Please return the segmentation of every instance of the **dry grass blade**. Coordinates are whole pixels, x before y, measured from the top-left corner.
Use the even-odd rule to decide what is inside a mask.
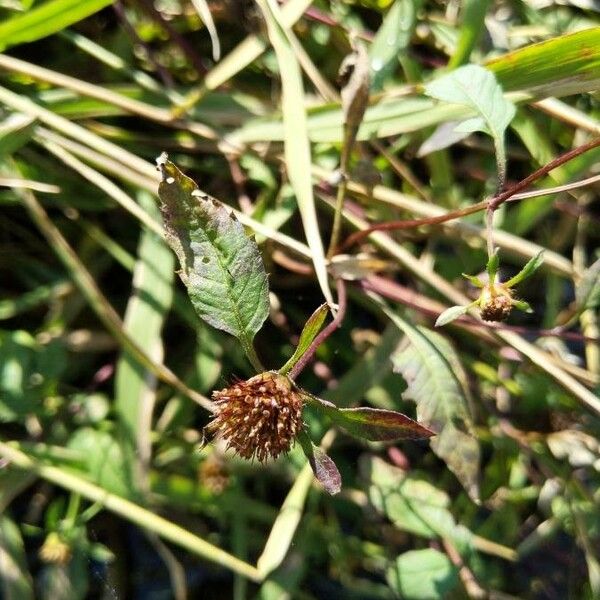
[[[269,0],[259,0],[259,4],[267,22],[270,39],[277,57],[282,86],[282,106],[285,136],[285,155],[288,174],[297,199],[307,241],[312,253],[312,258],[317,278],[325,299],[332,306],[333,299],[329,284],[323,245],[319,231],[311,180],[309,176],[311,165],[311,152],[308,132],[301,71],[291,44],[282,23],[277,5]]]

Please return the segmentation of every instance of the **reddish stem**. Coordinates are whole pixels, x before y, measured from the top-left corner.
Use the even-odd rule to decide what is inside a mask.
[[[338,311],[334,318],[315,338],[307,350],[289,372],[289,377],[294,381],[297,377],[312,359],[317,349],[341,324],[344,318],[346,309],[346,291],[345,284],[343,279],[336,279],[336,285],[338,300]]]
[[[375,224],[368,228],[354,233],[348,237],[338,250],[345,250],[375,231],[386,231],[415,228],[424,225],[430,225],[439,224],[486,209],[494,211],[513,196],[528,187],[538,179],[558,167],[592,149],[600,146],[600,136],[587,143],[559,156],[535,171],[503,192],[499,193],[488,201],[484,201],[464,209],[455,210],[439,216],[418,219],[391,221]]]

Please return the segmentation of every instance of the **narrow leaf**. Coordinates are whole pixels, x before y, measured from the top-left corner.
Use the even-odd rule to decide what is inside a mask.
[[[159,364],[163,362],[163,351],[161,331],[173,298],[174,256],[161,237],[149,229],[143,229],[138,246],[138,258],[134,269],[132,286],[133,290],[127,304],[124,321],[125,331],[142,347],[146,349],[148,355]],[[115,400],[114,405],[122,436],[122,448],[131,480],[137,487],[143,487],[146,469],[150,460],[151,446],[150,436],[157,381],[151,373],[144,368],[125,350],[118,361],[115,377]],[[147,192],[139,193],[139,204],[154,220],[159,219],[158,208],[152,197]]]
[[[207,2],[204,0],[192,0],[192,3],[198,14],[202,20],[209,34],[211,40],[213,60],[218,61],[221,55],[220,42],[211,12]]]
[[[533,310],[530,305],[526,301],[520,300],[513,300],[513,306],[519,310],[520,310],[524,312],[531,313],[534,311]]]
[[[287,28],[281,16],[279,6],[272,0],[257,0],[267,23],[268,34],[276,55],[281,77],[284,147],[287,169],[291,184],[296,196],[306,238],[311,251],[316,275],[323,294],[327,302],[332,306],[333,298],[329,285],[323,245],[320,235],[310,174],[311,168],[311,152],[308,132],[301,70],[287,32]]]
[[[311,395],[307,397],[313,405],[323,412],[336,424],[352,435],[372,441],[385,441],[427,438],[433,436],[435,432],[421,425],[412,419],[398,412],[389,410],[366,407],[338,409],[334,404]]]
[[[469,280],[471,284],[478,288],[482,288],[484,287],[484,283],[477,276],[473,276],[468,274],[462,273],[462,276]]]
[[[522,270],[504,284],[507,287],[513,287],[532,275],[541,265],[543,262],[543,251],[540,251],[537,255],[528,261]]]
[[[308,349],[312,342],[319,332],[326,318],[329,309],[327,304],[323,304],[313,313],[304,326],[297,346],[292,356],[278,372],[282,374],[287,374],[293,367]]]
[[[342,483],[340,474],[333,460],[319,447],[312,443],[308,436],[305,432],[301,432],[298,438],[304,453],[308,460],[316,479],[320,482],[323,487],[330,495],[334,495],[340,492]]]
[[[51,0],[23,13],[6,20],[0,24],[0,50],[22,43],[35,41],[57,32],[97,12],[112,3],[112,0]]]
[[[435,327],[440,327],[447,324],[452,321],[467,313],[469,306],[454,306],[447,309],[440,314],[437,319],[435,323]]]
[[[385,78],[392,72],[394,65],[398,64],[398,54],[408,46],[416,23],[416,15],[422,0],[396,0],[387,13],[370,47],[369,56],[372,73],[372,90],[381,90]]]
[[[459,380],[452,366],[453,361],[459,362],[455,352],[451,362],[443,353],[454,351],[442,336],[424,328],[415,328],[403,319],[386,309],[386,313],[405,334],[409,344],[401,345],[391,357],[395,372],[401,373],[409,386],[403,396],[416,402],[418,420],[440,433],[431,442],[432,450],[444,460],[474,500],[478,499],[478,479],[480,454],[478,442],[470,433],[472,425],[466,398]]]
[[[289,491],[281,507],[273,525],[263,551],[257,562],[257,568],[263,578],[280,566],[287,554],[303,514],[306,498],[313,482],[313,477],[310,469],[305,465]]]
[[[268,283],[261,256],[255,241],[247,236],[242,226],[223,204],[200,191],[192,180],[181,173],[164,153],[157,161],[162,173],[162,181],[159,186],[159,194],[168,243],[178,257],[181,267],[179,274],[187,289],[193,305],[199,316],[214,327],[226,331],[239,339],[244,350],[252,361],[255,355],[251,342],[266,318],[269,310]]]

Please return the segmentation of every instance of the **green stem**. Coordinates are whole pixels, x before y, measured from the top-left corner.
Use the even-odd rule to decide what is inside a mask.
[[[242,344],[243,349],[248,359],[257,373],[261,373],[266,370],[264,366],[260,360],[257,354],[251,341],[245,340],[240,340]]]
[[[158,516],[134,503],[111,493],[79,476],[50,465],[45,465],[33,460],[23,452],[0,440],[0,456],[10,461],[13,467],[31,472],[45,480],[82,496],[93,502],[99,503],[106,509],[139,526],[207,560],[218,564],[253,581],[261,582],[263,578],[257,568],[243,561],[162,517]]]
[[[347,176],[344,167],[341,173],[342,178],[337,189],[336,203],[332,231],[329,248],[327,254],[327,258],[331,259],[335,253],[339,239],[341,230],[342,214],[347,187]]]

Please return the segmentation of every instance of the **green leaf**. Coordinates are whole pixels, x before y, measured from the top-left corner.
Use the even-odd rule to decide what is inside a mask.
[[[311,395],[306,395],[312,404],[327,415],[332,421],[352,435],[372,441],[385,441],[429,438],[436,434],[412,419],[396,411],[366,407],[338,409],[334,404]]]
[[[435,327],[440,327],[447,324],[452,321],[467,313],[469,309],[469,305],[465,306],[454,306],[447,309],[440,314],[437,319],[435,323]]]
[[[252,340],[266,319],[269,309],[268,282],[261,256],[255,241],[247,236],[242,226],[223,204],[201,192],[193,181],[182,173],[163,154],[157,161],[162,173],[162,181],[159,186],[159,194],[168,243],[178,257],[181,267],[179,274],[187,289],[194,307],[199,316],[211,325],[232,334],[239,339],[244,350],[256,368],[260,371],[260,364],[253,349]]]
[[[456,49],[449,63],[449,68],[455,68],[468,62],[471,53],[485,29],[485,17],[487,10],[490,6],[491,0],[466,0],[463,4],[461,20],[460,34]]]
[[[122,497],[132,497],[134,490],[121,446],[108,432],[95,430],[89,427],[77,429],[71,437],[67,445],[70,449],[78,451],[85,457],[85,464],[88,474],[96,484],[108,491]]]
[[[486,265],[486,270],[488,274],[490,284],[495,283],[497,273],[499,268],[499,250],[497,247],[491,257],[490,256]]]
[[[0,24],[0,51],[20,43],[36,41],[64,29],[73,24],[99,11],[113,2],[109,0],[49,0],[41,5],[9,19]]]
[[[27,563],[25,551],[20,531],[16,524],[4,514],[0,514],[0,585],[1,597],[5,600],[28,600],[34,598],[31,577],[27,569]]]
[[[470,275],[468,274],[462,273],[462,276],[468,280],[469,280],[471,284],[480,289],[484,287],[485,285],[483,282],[479,277]]]
[[[300,443],[303,451],[308,460],[315,477],[321,484],[327,493],[334,495],[340,492],[342,483],[340,474],[333,460],[319,447],[312,443],[306,432],[302,431],[298,437]]]
[[[439,551],[432,548],[409,551],[399,556],[394,565],[387,571],[387,579],[390,586],[405,600],[442,600],[449,597],[450,592],[455,588],[458,582],[458,570],[446,555]]]
[[[512,302],[513,306],[519,310],[520,310],[527,313],[533,313],[533,309],[531,307],[528,302],[521,300],[513,300]]]
[[[505,91],[519,90],[527,93],[531,98],[557,97],[595,90],[600,86],[600,26],[572,33],[563,35],[518,49],[488,62],[485,66],[493,72]]]
[[[543,262],[543,251],[540,251],[537,255],[528,261],[521,271],[509,280],[502,285],[509,288],[513,287],[532,275],[541,265]]]
[[[415,401],[417,405],[417,419],[439,433],[431,442],[431,448],[439,457],[443,459],[464,487],[472,499],[478,501],[479,447],[478,442],[469,432],[472,428],[472,422],[465,395],[458,377],[457,368],[453,363],[460,364],[458,358],[447,341],[439,334],[421,327],[416,328],[390,311],[385,312],[405,334],[410,344],[401,345],[391,357],[395,372],[402,374],[408,385],[403,397]]]
[[[459,548],[466,552],[470,549],[471,533],[464,527],[457,524],[449,510],[450,502],[448,495],[415,473],[408,473],[384,461],[378,457],[362,457],[360,465],[361,472],[369,484],[369,498],[374,507],[386,516],[398,528],[429,539],[444,537],[452,539]]]
[[[541,42],[504,55],[486,64],[504,90],[518,92],[518,101],[555,97],[596,90],[600,85],[600,26]],[[435,103],[427,98],[410,96],[403,98],[391,97],[369,107],[366,112],[357,137],[359,141],[417,131],[442,122],[464,120],[473,116],[473,109],[465,105]],[[343,139],[343,114],[339,105],[328,104],[314,107],[309,112],[307,125],[311,141],[340,143]],[[232,141],[250,143],[258,141],[282,141],[284,136],[280,115],[274,114],[269,117],[249,120],[231,135]]]
[[[479,117],[463,122],[460,127],[460,131],[482,131],[501,141],[505,131],[515,114],[516,110],[513,104],[504,98],[501,86],[497,82],[493,74],[485,68],[475,65],[468,65],[459,68],[425,85],[425,91],[428,96],[450,103],[466,106],[475,111]]]
[[[468,65],[459,68],[431,82],[425,86],[425,93],[434,98],[450,103],[464,106],[475,111],[478,116],[461,122],[455,129],[460,132],[468,132],[481,131],[493,136],[496,152],[496,159],[498,167],[498,178],[501,185],[504,184],[506,163],[504,141],[504,133],[516,112],[515,106],[509,101],[504,98],[502,89],[491,72],[478,65]]]
[[[21,330],[0,331],[0,422],[23,420],[26,415],[40,410],[43,397],[54,393],[59,377],[66,367],[66,354],[64,346],[60,340],[55,339],[46,344],[39,344],[28,332]]]
[[[309,318],[304,326],[297,346],[292,356],[278,372],[282,374],[287,374],[293,367],[308,349],[312,342],[319,332],[326,318],[329,309],[327,304],[322,304]]]
[[[408,46],[416,23],[417,12],[421,4],[421,0],[396,0],[387,13],[381,26],[375,36],[369,50],[369,56],[372,75],[371,89],[375,91],[380,90],[386,77],[393,71],[393,67],[398,64],[398,54]]]
[[[310,174],[311,168],[311,151],[308,130],[301,70],[290,40],[291,35],[283,19],[278,6],[273,0],[257,0],[267,24],[269,38],[275,51],[281,77],[282,91],[281,105],[283,116],[283,127],[285,162],[291,184],[296,196],[307,242],[311,250],[316,275],[324,297],[329,304],[333,304],[333,298],[329,285],[323,245],[320,235]]]
[[[173,298],[174,256],[161,237],[147,229],[143,229],[138,246],[138,256],[133,275],[133,290],[127,305],[124,321],[124,329],[147,353],[157,363],[163,363],[163,351],[161,331]],[[147,464],[150,453],[150,433],[156,388],[156,379],[130,354],[124,351],[117,365],[115,377],[115,410],[121,426],[124,453],[132,480],[140,485],[139,476],[144,472],[137,467]],[[141,207],[155,220],[159,218],[157,205],[146,191],[139,194],[138,200]]]

